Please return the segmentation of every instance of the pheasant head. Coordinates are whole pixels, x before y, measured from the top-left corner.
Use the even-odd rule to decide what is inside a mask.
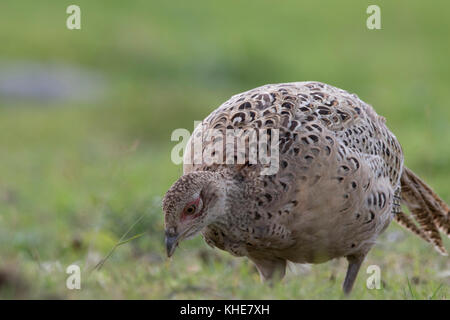
[[[187,238],[191,238],[200,233],[202,229],[218,220],[221,216],[225,214],[225,206],[227,193],[225,180],[221,174],[203,171],[189,173],[182,176],[172,185],[163,198],[163,209],[165,216],[165,241],[168,257],[172,256],[179,242]]]

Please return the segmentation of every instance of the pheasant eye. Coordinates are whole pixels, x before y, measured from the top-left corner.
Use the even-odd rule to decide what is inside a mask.
[[[191,205],[185,210],[186,214],[193,214],[196,210],[196,205],[192,204],[194,205]]]

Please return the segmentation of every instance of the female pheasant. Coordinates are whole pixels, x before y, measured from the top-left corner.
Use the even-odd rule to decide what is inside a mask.
[[[193,133],[184,157],[184,175],[177,180],[162,199],[165,216],[167,255],[171,256],[180,241],[201,233],[207,243],[237,256],[246,256],[254,262],[263,280],[284,277],[287,261],[298,263],[320,263],[335,258],[346,257],[349,264],[343,287],[345,294],[350,292],[362,262],[380,234],[385,230],[393,219],[433,245],[441,254],[446,255],[439,232],[450,236],[449,207],[429,187],[404,165],[402,149],[394,134],[386,127],[384,118],[378,115],[371,106],[344,90],[319,82],[298,82],[266,85],[234,96],[209,115]],[[272,164],[249,161],[262,150],[243,154],[236,148],[225,148],[237,138],[227,134],[235,129],[268,133],[268,143],[277,146],[270,153],[277,156],[276,170],[268,174],[262,173]],[[412,214],[402,213],[400,205],[402,201]],[[192,146],[196,137],[202,141],[200,149]],[[250,137],[244,139],[246,148],[250,150]],[[223,148],[214,147],[220,141]]]

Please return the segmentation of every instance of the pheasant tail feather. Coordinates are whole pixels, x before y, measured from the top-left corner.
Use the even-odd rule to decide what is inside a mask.
[[[436,250],[443,255],[447,254],[440,235],[440,231],[450,237],[450,231],[449,210],[448,206],[431,188],[409,169],[405,167],[401,179],[401,187],[402,201],[407,207],[419,225],[418,227],[411,218],[403,213],[396,214],[396,221],[403,226],[418,235],[423,239],[433,244]]]

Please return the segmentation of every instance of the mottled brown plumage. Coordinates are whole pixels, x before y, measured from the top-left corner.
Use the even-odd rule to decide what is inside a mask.
[[[378,237],[394,218],[401,224],[434,245],[440,253],[446,254],[438,229],[449,235],[448,206],[424,183],[403,165],[402,149],[396,138],[385,125],[385,119],[355,95],[329,85],[317,82],[299,82],[263,86],[234,96],[210,114],[194,132],[192,137],[203,138],[203,143],[200,151],[188,143],[184,167],[184,174],[169,190],[163,200],[166,228],[166,241],[169,257],[181,239],[201,233],[208,244],[227,251],[236,256],[246,256],[255,263],[263,279],[270,279],[284,276],[287,261],[298,263],[318,263],[345,256],[350,263],[344,283],[344,292],[350,292],[361,264]],[[220,152],[213,148],[219,139],[207,129],[216,129],[225,134],[225,129],[264,130],[276,144],[279,152],[278,171],[268,176],[260,173],[271,164],[251,163],[248,153],[239,155],[235,148],[227,152],[224,144]],[[412,216],[401,212],[400,205],[401,200],[410,209]],[[226,163],[227,155],[234,159],[234,163]],[[200,154],[201,162],[192,161]],[[205,161],[205,154],[213,159]],[[226,137],[226,143],[235,138]],[[251,143],[247,137],[246,147]],[[237,164],[238,157],[244,160]]]

